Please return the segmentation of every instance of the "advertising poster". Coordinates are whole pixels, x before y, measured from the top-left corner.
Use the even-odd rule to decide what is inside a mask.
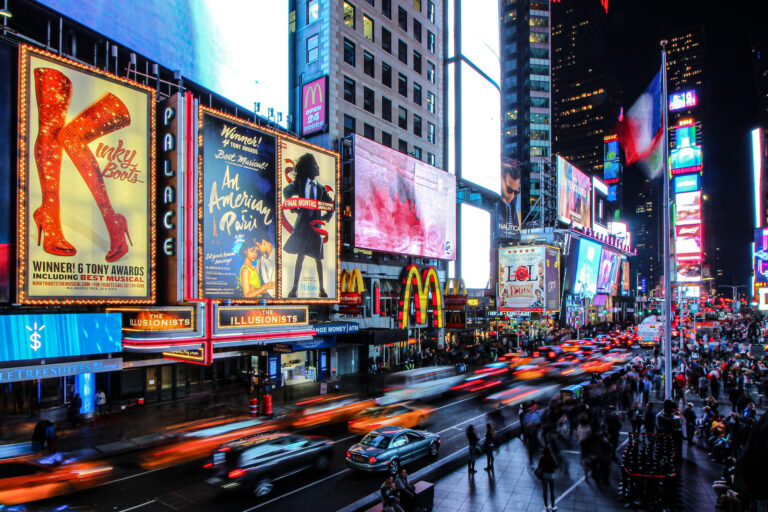
[[[496,206],[494,214],[494,239],[497,245],[514,240],[519,240],[522,220],[521,211],[521,169],[517,162],[504,161],[501,168],[501,194]]]
[[[756,228],[754,232],[755,253],[754,258],[754,275],[756,283],[768,283],[768,229],[764,228]]]
[[[676,210],[675,215],[675,224],[680,225],[699,224],[702,222],[701,211],[701,191],[680,193],[675,195]]]
[[[604,175],[603,177],[606,183],[611,183],[620,178],[621,168],[618,137],[613,136],[604,142]]]
[[[597,283],[602,251],[601,246],[597,243],[582,238],[579,242],[579,248],[577,262],[577,270],[574,276],[573,287],[573,293],[576,295],[595,296],[597,289]]]
[[[619,267],[620,263],[620,257],[618,253],[609,249],[603,248],[598,275],[597,287],[597,293],[609,294],[612,292],[614,285],[618,278]]]
[[[547,246],[545,249],[545,281],[546,285],[545,296],[545,310],[551,312],[556,312],[560,310],[560,248]]]
[[[22,45],[20,52],[20,113],[20,142],[18,207],[19,299],[22,303],[56,302],[71,300],[94,303],[154,302],[154,205],[155,189],[154,152],[155,108],[154,91],[140,84]]]
[[[199,253],[199,268],[203,270],[199,286],[200,297],[246,301],[276,298],[276,249],[275,160],[276,136],[247,122],[200,107],[200,180],[202,191],[199,220],[202,242]]]
[[[545,271],[546,262],[544,246],[519,246],[499,248],[499,259],[497,301],[499,311],[506,311],[536,309],[543,309],[545,305],[546,284]]]
[[[558,213],[558,219],[567,224],[572,222],[576,225],[591,228],[591,179],[585,174],[558,155],[557,160]]]
[[[394,150],[364,138],[355,136],[355,246],[379,251],[431,258],[452,260],[456,258],[456,181],[455,176]]]
[[[677,267],[676,278],[677,282],[700,282],[702,277],[701,272],[701,261],[677,261]]]
[[[281,250],[280,283],[282,299],[304,299],[300,302],[338,302],[339,292],[339,217],[338,213],[339,167],[338,154],[323,149],[300,141],[281,137],[279,156],[280,168],[279,177],[280,225],[279,246]]]
[[[16,180],[13,170],[16,165],[17,152],[16,147],[16,82],[12,73],[8,71],[0,82],[0,303],[6,303],[11,301],[11,279],[15,272],[16,264],[14,251],[15,231],[15,188]],[[0,47],[0,68],[10,70],[15,68],[18,49],[10,44],[2,43]]]
[[[328,100],[327,95],[328,79],[327,75],[303,85],[302,90],[302,97],[301,132],[304,137],[324,130],[327,125],[327,116],[328,112],[327,105]]]
[[[630,292],[630,264],[628,260],[624,259],[622,262],[622,295],[627,296]]]
[[[696,129],[695,125],[677,127],[675,133],[675,146],[670,152],[669,160],[672,175],[699,171],[702,167],[702,148],[696,145]]]
[[[702,241],[701,224],[693,224],[691,225],[680,225],[676,226],[675,251],[679,259],[682,256],[695,256],[700,259],[702,252]]]

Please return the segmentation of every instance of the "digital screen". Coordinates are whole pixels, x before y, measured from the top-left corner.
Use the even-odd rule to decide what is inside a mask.
[[[499,89],[466,63],[462,61],[461,76],[461,135],[462,139],[461,178],[499,194],[501,164],[501,150],[500,117],[501,106]],[[483,102],[478,102],[476,98],[483,98]]]
[[[680,225],[676,226],[675,246],[675,250],[678,260],[686,256],[686,260],[692,256],[701,257],[702,247],[702,241],[701,224],[692,224],[690,225]]]
[[[10,293],[10,281],[16,267],[15,254],[12,255],[15,244],[16,226],[15,211],[17,151],[17,132],[15,122],[18,107],[15,89],[16,85],[10,77],[11,73],[6,73],[6,79],[0,80],[0,137],[0,191],[0,237],[0,303],[9,302],[11,298]],[[0,47],[0,68],[9,70],[15,68],[17,61],[18,49],[10,44],[2,43]]]
[[[678,261],[677,264],[676,274],[677,274],[676,278],[677,282],[700,282],[702,277],[701,272],[701,261]]]
[[[591,215],[591,195],[592,183],[591,178],[582,172],[564,159],[558,155],[557,160],[558,213],[558,219],[567,224],[573,223],[578,226],[592,228]]]
[[[494,241],[498,245],[513,240],[519,240],[522,219],[521,210],[522,173],[520,165],[510,162],[503,162],[501,173],[501,195],[496,204],[493,214]]]
[[[686,285],[688,286],[681,286],[678,291],[679,295],[683,298],[700,298],[700,286]]]
[[[229,0],[224,7],[218,0],[144,0],[138,5],[134,0],[79,0],[41,0],[41,3],[112,39],[126,48],[120,48],[123,63],[127,51],[134,51],[171,70],[180,70],[182,76],[250,110],[256,101],[260,103],[260,114],[266,116],[270,107],[283,114],[281,125],[286,128],[288,111],[289,13],[287,0],[256,2],[252,0]]]
[[[499,85],[501,74],[499,44],[500,44],[499,27],[500,12],[498,0],[475,0],[469,1],[461,0],[461,16],[460,20],[461,34],[461,54],[486,74]]]
[[[587,296],[594,296],[597,290],[597,283],[602,251],[601,245],[583,238],[579,242],[579,246],[576,271],[573,277],[572,286],[573,293],[577,295],[583,294]]]
[[[696,145],[696,129],[695,125],[677,127],[675,133],[675,147],[670,152],[670,166],[672,174],[677,174],[687,172],[695,172],[701,170],[702,166],[702,148]]]
[[[628,260],[624,259],[622,261],[622,295],[629,295],[630,291],[630,264]]]
[[[669,111],[674,111],[697,106],[697,98],[695,89],[673,93],[669,95]]]
[[[754,232],[754,242],[755,246],[754,251],[754,274],[756,283],[768,283],[768,228],[757,228]]]
[[[673,188],[675,193],[693,192],[699,190],[700,187],[699,182],[700,175],[697,173],[674,176],[673,183]]]
[[[538,308],[544,308],[546,293],[545,270],[545,246],[518,246],[516,247],[505,247],[499,249],[499,270],[497,297],[498,311]]]
[[[607,302],[608,295],[603,294],[599,294],[594,297],[592,304],[596,306],[605,306]]]
[[[460,207],[461,217],[460,227],[461,231],[461,262],[460,277],[464,279],[466,288],[484,289],[488,286],[490,275],[490,267],[489,262],[491,242],[490,226],[491,221],[489,212],[485,210],[462,203]]]
[[[456,177],[409,156],[356,135],[354,141],[355,161],[355,246],[379,251],[425,257],[451,260],[456,258]]]
[[[98,354],[118,353],[122,351],[122,342],[121,315],[117,313],[89,313],[87,314],[25,314],[0,316],[0,335],[5,342],[0,344],[0,361],[13,361],[67,357]]]
[[[597,284],[596,288],[598,293],[603,293],[610,294],[614,286],[617,281],[620,268],[620,256],[617,252],[604,248],[603,247],[598,276]]]
[[[619,148],[619,140],[612,140],[604,143],[604,173],[603,177],[606,181],[619,179],[621,174],[621,168]]]
[[[302,135],[306,136],[323,130],[327,127],[328,106],[328,79],[326,75],[315,80],[303,85],[302,90],[301,119],[301,125]]]
[[[698,191],[694,192],[688,192],[675,194],[675,208],[676,206],[675,221],[676,225],[695,224],[700,224],[702,220],[701,211],[701,192]]]

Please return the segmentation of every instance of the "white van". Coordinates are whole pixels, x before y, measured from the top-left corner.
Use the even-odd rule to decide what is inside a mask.
[[[387,376],[384,381],[384,395],[376,401],[382,405],[408,400],[426,400],[435,398],[449,391],[451,387],[464,381],[464,375],[459,374],[454,366],[431,366],[393,373]]]
[[[656,343],[660,341],[663,330],[663,319],[653,315],[644,319],[638,327],[639,344],[643,348],[653,348]]]

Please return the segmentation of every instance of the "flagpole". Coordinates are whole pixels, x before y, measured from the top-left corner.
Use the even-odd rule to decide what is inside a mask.
[[[665,399],[672,399],[672,391],[671,324],[671,301],[672,297],[671,284],[670,223],[670,199],[669,180],[667,175],[668,169],[668,104],[666,60],[666,50],[667,40],[661,40],[661,47],[662,66],[661,73],[662,129],[662,173],[663,195],[663,241],[664,263],[663,267],[664,273],[664,337],[663,341],[664,363],[664,385]]]

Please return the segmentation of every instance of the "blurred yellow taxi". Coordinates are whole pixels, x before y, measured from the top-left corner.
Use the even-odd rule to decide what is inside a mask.
[[[348,428],[349,432],[359,434],[365,434],[374,429],[384,426],[396,426],[408,428],[422,427],[426,425],[434,409],[423,405],[412,402],[405,402],[385,406],[368,408],[362,411],[353,419],[348,422]]]
[[[82,490],[106,481],[112,470],[111,466],[98,462],[76,462],[47,465],[36,462],[28,458],[13,458],[0,461],[0,504],[7,505],[16,505],[41,500]]]
[[[287,416],[290,425],[295,428],[306,428],[335,423],[346,422],[363,410],[376,405],[375,401],[371,399],[365,399],[355,394],[345,394],[341,395],[329,395],[316,397],[301,401],[288,408],[293,410]]]
[[[540,378],[545,375],[545,371],[543,367],[538,365],[532,365],[524,365],[518,366],[514,373],[514,378],[520,380],[530,380]]]

